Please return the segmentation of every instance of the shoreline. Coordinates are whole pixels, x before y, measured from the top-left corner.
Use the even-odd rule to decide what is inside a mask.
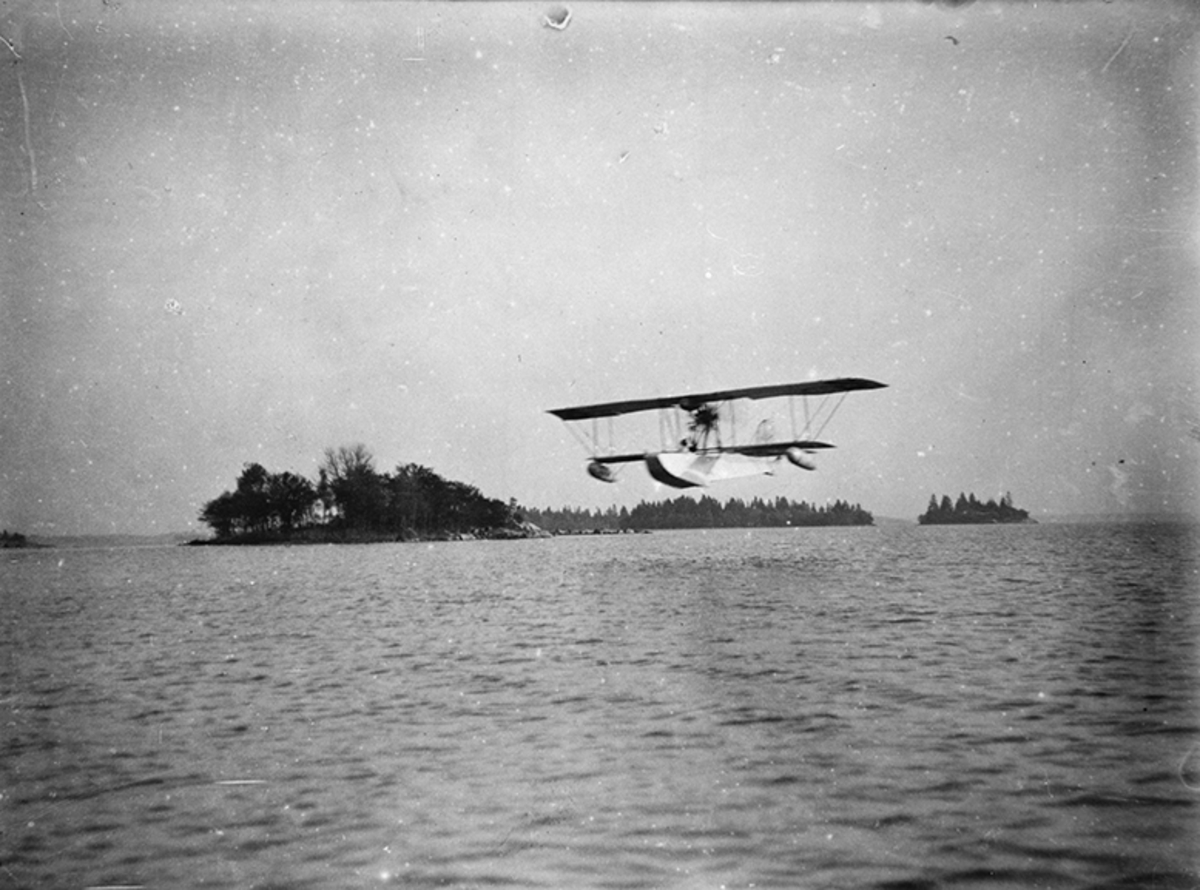
[[[1029,517],[1015,518],[1002,518],[982,516],[978,517],[952,518],[942,518],[928,519],[924,517],[918,517],[918,525],[983,525],[1006,524],[1038,524],[1037,520]]]
[[[271,532],[243,534],[222,538],[192,539],[180,546],[251,546],[396,543],[421,543],[488,540],[518,540],[551,537],[550,533],[529,524],[529,527],[515,528],[504,527],[470,532],[452,532],[418,533],[412,530],[399,532],[344,529],[311,528],[287,532]]]

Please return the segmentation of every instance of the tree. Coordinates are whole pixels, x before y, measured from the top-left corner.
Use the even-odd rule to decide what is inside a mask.
[[[386,503],[383,487],[375,471],[373,457],[364,444],[357,444],[325,449],[322,467],[336,514],[347,527],[363,528],[381,524]]]
[[[306,523],[311,518],[313,508],[317,500],[317,493],[310,480],[286,471],[282,473],[271,475],[268,481],[268,493],[271,512],[278,520],[279,526],[286,531],[290,531],[297,525]]]
[[[271,474],[259,463],[250,463],[245,465],[233,492],[227,491],[203,506],[199,518],[213,529],[218,538],[227,538],[236,534],[263,534],[276,529],[287,531],[310,520],[316,493],[311,483],[305,478],[289,472]]]
[[[331,487],[326,469],[323,467],[318,470],[318,482],[315,490],[317,501],[321,506],[322,519],[327,521],[332,516],[337,514],[336,500]]]
[[[419,530],[429,530],[441,527],[445,510],[444,480],[430,468],[415,464],[411,464],[406,467],[413,503],[413,527]]]
[[[271,524],[271,509],[269,489],[270,475],[262,465],[257,463],[249,463],[244,466],[243,471],[237,481],[235,496],[246,530],[257,532],[266,531]]]
[[[222,539],[231,537],[233,534],[242,530],[242,517],[235,495],[229,491],[225,491],[216,498],[206,503],[199,514],[199,519],[212,528],[217,537]]]
[[[358,443],[351,445],[325,449],[323,467],[331,481],[335,481],[375,473],[374,457],[364,444]]]

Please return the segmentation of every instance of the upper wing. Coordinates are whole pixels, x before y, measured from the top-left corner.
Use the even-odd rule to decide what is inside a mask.
[[[887,384],[861,378],[838,378],[825,380],[725,390],[649,399],[613,402],[551,410],[550,413],[565,421],[614,416],[648,410],[675,407],[691,410],[703,404],[741,398],[754,399],[788,396],[824,395],[859,390],[882,388]]]
[[[672,407],[678,404],[677,400],[670,398],[651,399],[624,401],[557,409],[553,409],[548,412],[566,421],[615,416],[630,413],[655,409]]]

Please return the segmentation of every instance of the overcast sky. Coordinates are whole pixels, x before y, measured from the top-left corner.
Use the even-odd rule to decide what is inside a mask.
[[[1197,509],[1200,427],[1197,405],[1197,12],[1181,3],[573,4],[563,27],[552,4],[223,3],[58,0],[7,5],[0,17],[3,265],[0,328],[0,525],[33,534],[196,530],[199,506],[232,485],[246,461],[313,476],[326,446],[365,442],[383,471],[411,461],[526,505],[604,507],[675,495],[636,468],[608,487],[584,474],[585,451],[547,408],[840,375],[876,378],[890,388],[850,395],[823,435],[838,448],[820,455],[816,474],[793,469],[708,490],[714,497],[846,498],[881,516],[916,517],[933,493],[1011,494],[1033,514]]]

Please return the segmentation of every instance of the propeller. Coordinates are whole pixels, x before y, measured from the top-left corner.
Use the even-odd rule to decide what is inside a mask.
[[[691,420],[689,424],[689,431],[691,432],[690,443],[693,448],[706,448],[709,435],[715,431],[719,434],[718,424],[719,420],[719,413],[716,407],[706,403],[702,403],[691,409]]]

